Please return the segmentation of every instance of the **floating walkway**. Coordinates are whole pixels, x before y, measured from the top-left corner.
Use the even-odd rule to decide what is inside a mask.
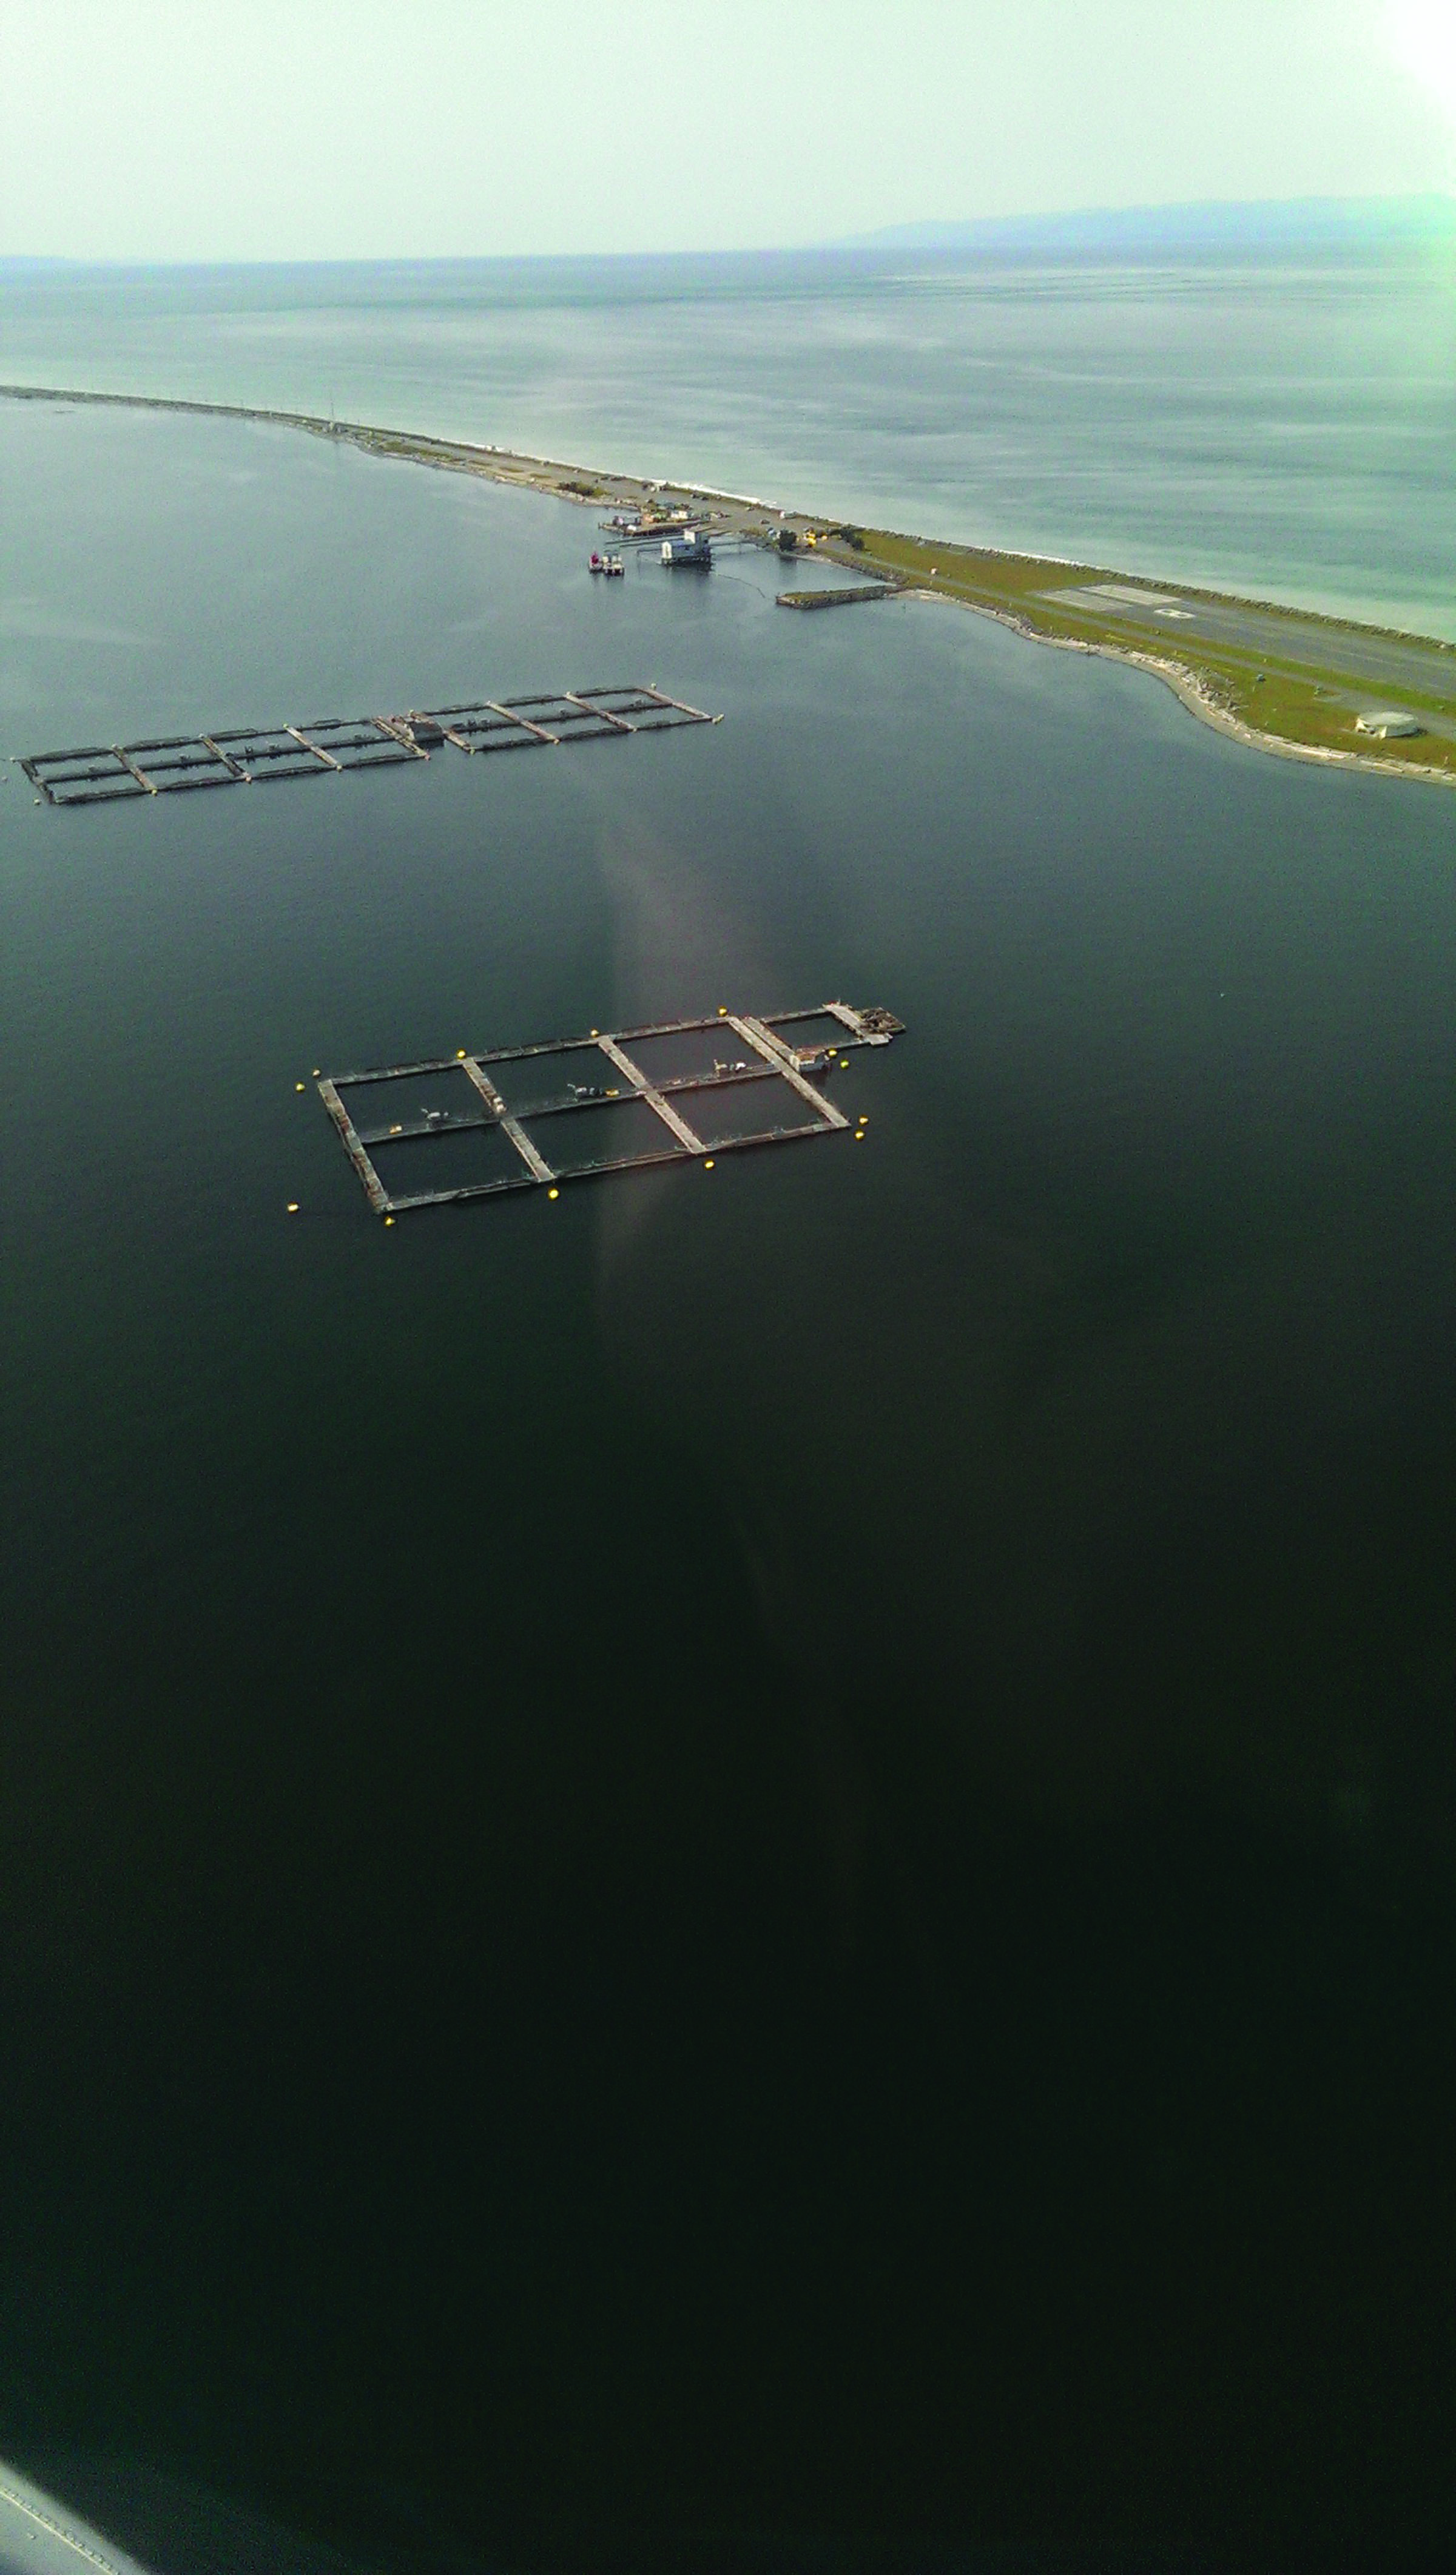
[[[568,1181],[691,1159],[711,1165],[717,1154],[852,1129],[823,1086],[851,1049],[884,1047],[904,1026],[883,1008],[857,1009],[835,1000],[814,1011],[753,1017],[728,1013],[523,1046],[320,1078],[317,1086],[374,1213],[383,1217],[530,1188],[546,1188],[554,1198]]]
[[[886,581],[875,581],[867,584],[809,588],[787,591],[777,595],[775,604],[783,608],[806,612],[864,603],[896,595],[897,585]]]
[[[309,725],[245,728],[48,753],[21,758],[19,765],[39,794],[51,805],[83,805],[206,788],[248,785],[426,760],[445,742],[470,754],[569,745],[723,721],[653,687],[638,684],[488,700],[397,716],[322,719]]]

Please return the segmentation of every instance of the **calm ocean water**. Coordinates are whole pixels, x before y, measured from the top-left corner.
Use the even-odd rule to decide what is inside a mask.
[[[916,532],[1100,562],[1456,637],[1456,275],[1451,248],[1376,258],[1033,264],[908,253],[158,272],[45,271],[0,277],[0,379],[291,408],[412,427],[625,470],[685,478]]]
[[[250,425],[4,404],[4,750],[644,676],[726,714],[722,727],[643,743],[60,814],[0,788],[6,1171],[4,1701],[0,1748],[0,2446],[170,2574],[304,2564],[248,2517],[335,2539],[354,2567],[682,2568],[962,2564],[971,2547],[1402,2562],[1449,2529],[1456,1473],[1449,1288],[1456,1246],[1456,888],[1448,796],[1269,760],[1210,735],[1141,674],[1031,648],[986,621],[908,602],[812,620],[778,614],[767,561],[591,584],[589,514]],[[332,1069],[729,1005],[788,1008],[837,994],[894,1007],[909,1035],[837,1080],[867,1139],[377,1226],[308,1082]],[[527,400],[418,404],[340,366],[342,406],[557,444]],[[315,373],[255,356],[169,388],[319,400]]]

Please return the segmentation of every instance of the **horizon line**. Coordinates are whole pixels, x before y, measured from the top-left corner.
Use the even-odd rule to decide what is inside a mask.
[[[857,250],[972,247],[978,238],[991,247],[1065,228],[1158,226],[1198,220],[1216,231],[1222,218],[1335,220],[1347,227],[1394,213],[1444,217],[1456,228],[1456,191],[1445,189],[1390,194],[1223,197],[1073,206],[995,215],[915,217],[853,233],[802,241],[751,245],[600,250],[226,254],[101,254],[0,251],[0,270],[422,266],[797,257]]]

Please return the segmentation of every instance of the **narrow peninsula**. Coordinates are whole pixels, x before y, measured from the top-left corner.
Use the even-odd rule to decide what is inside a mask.
[[[482,477],[595,509],[630,512],[641,527],[687,508],[710,535],[749,540],[786,553],[823,558],[860,575],[864,598],[897,594],[945,600],[1006,623],[1031,641],[1126,661],[1165,682],[1197,718],[1266,752],[1456,787],[1456,644],[1116,570],[856,526],[698,485],[666,483],[424,434],[269,409],[39,386],[5,385],[0,396],[17,401],[115,405],[152,411],[250,420],[349,443],[375,456]]]

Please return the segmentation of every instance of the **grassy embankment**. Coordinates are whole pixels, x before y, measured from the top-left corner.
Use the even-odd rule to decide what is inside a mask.
[[[1356,733],[1354,700],[1425,716],[1456,717],[1456,650],[1430,646],[1432,688],[1418,689],[1406,677],[1368,681],[1341,664],[1341,622],[1289,612],[1290,650],[1276,651],[1268,635],[1246,646],[1190,636],[1174,628],[1157,635],[1112,614],[1099,614],[1095,599],[1083,606],[1046,599],[1045,592],[1128,577],[1104,567],[1063,564],[912,539],[866,528],[854,550],[833,540],[821,548],[848,566],[887,573],[900,582],[1002,614],[1038,636],[1155,659],[1180,671],[1215,708],[1252,731],[1293,747],[1326,750],[1456,776],[1456,741],[1438,731],[1381,741]],[[1170,584],[1139,584],[1164,596],[1227,607],[1235,604],[1219,595]],[[1329,634],[1329,658],[1308,659],[1311,627]],[[1258,617],[1278,621],[1284,613],[1259,605]]]
[[[1054,562],[863,529],[852,547],[839,538],[819,539],[823,551],[845,565],[1007,617],[1031,635],[1154,663],[1213,714],[1277,748],[1333,754],[1398,773],[1403,768],[1456,785],[1456,740],[1448,729],[1381,741],[1356,731],[1356,711],[1376,703],[1456,727],[1456,647],[1166,583],[1133,582],[1129,586],[1224,612],[1249,613],[1259,632],[1233,641],[1196,636],[1172,622],[1163,632],[1108,612],[1097,602],[1048,598],[1045,594],[1127,577],[1110,568]],[[805,535],[807,519],[764,516],[764,505],[648,483],[636,478],[403,431],[246,407],[30,386],[3,386],[0,395],[17,400],[89,403],[243,418],[346,439],[370,453],[472,474],[574,500],[579,506],[699,503],[721,531],[770,543],[785,524]],[[1390,677],[1370,676],[1370,646],[1384,641],[1394,649]]]
[[[1431,686],[1414,686],[1410,676],[1370,679],[1341,657],[1341,637],[1357,638],[1366,651],[1380,631],[1168,583],[1131,582],[1160,596],[1225,611],[1248,608],[1261,628],[1248,642],[1197,637],[1172,624],[1160,631],[1109,612],[1094,600],[1074,604],[1045,594],[1129,577],[1114,568],[1065,563],[910,538],[889,531],[862,529],[852,547],[836,536],[818,537],[816,549],[847,566],[1007,617],[1034,636],[1152,662],[1184,683],[1204,708],[1275,746],[1333,754],[1456,781],[1456,738],[1438,731],[1380,740],[1356,731],[1358,708],[1379,703],[1414,715],[1456,721],[1456,648],[1424,642]],[[628,476],[604,475],[532,458],[463,451],[447,441],[423,441],[406,433],[368,431],[355,436],[376,453],[460,468],[590,504],[668,505],[674,500],[709,502],[690,486],[663,491]],[[754,505],[723,505],[720,498],[712,513],[722,526],[768,540],[774,528]],[[1310,660],[1311,637],[1330,648]],[[801,536],[809,524],[794,515],[790,523]],[[1411,639],[1389,637],[1390,644],[1409,646]]]
[[[864,529],[854,546],[820,537],[819,550],[852,567],[1008,617],[1032,635],[1150,661],[1186,682],[1202,705],[1268,742],[1456,780],[1456,740],[1441,731],[1381,741],[1355,731],[1356,710],[1372,703],[1456,722],[1456,648],[1425,644],[1432,687],[1413,686],[1409,675],[1372,681],[1341,660],[1340,637],[1357,633],[1367,647],[1377,631],[1169,583],[1130,585],[1224,610],[1248,605],[1264,624],[1257,641],[1228,642],[1189,635],[1173,626],[1159,633],[1086,603],[1049,599],[1045,593],[1128,577],[1114,568],[1066,563],[909,538],[890,531]],[[374,454],[481,475],[591,505],[668,506],[673,500],[703,501],[726,532],[735,527],[766,541],[774,530],[756,505],[710,504],[690,486],[670,491],[623,476],[386,428],[352,425],[342,434]],[[342,425],[290,415],[294,426],[340,434]],[[1330,639],[1328,657],[1309,660],[1311,630]],[[1290,627],[1288,649],[1279,649],[1279,624]]]

